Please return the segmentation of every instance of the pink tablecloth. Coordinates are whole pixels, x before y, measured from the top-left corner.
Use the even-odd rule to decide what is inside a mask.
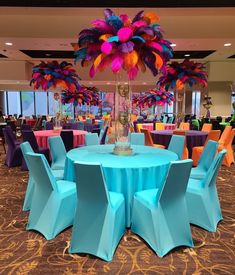
[[[175,130],[176,128],[176,124],[172,124],[166,123],[164,125],[164,129],[167,130]]]
[[[145,129],[148,129],[149,131],[153,131],[153,123],[144,123],[142,124],[138,124],[143,126],[142,127]]]
[[[35,136],[37,140],[39,147],[48,148],[49,148],[48,139],[48,137],[53,136],[59,136],[60,134],[60,132],[55,132],[52,130],[43,130],[41,131],[34,131]],[[73,130],[73,142],[74,148],[79,146],[80,145],[84,145],[85,141],[85,134],[88,132],[84,131],[78,130]]]

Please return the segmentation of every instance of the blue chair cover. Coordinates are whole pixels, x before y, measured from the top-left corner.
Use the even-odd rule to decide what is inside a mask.
[[[174,119],[173,115],[172,117],[168,117],[168,119],[167,123],[172,124]]]
[[[32,153],[27,153],[27,155],[29,170],[34,180],[34,190],[31,204],[29,217],[27,226],[27,230],[35,230],[40,232],[48,240],[53,239],[58,234],[66,228],[72,225],[74,218],[75,210],[77,201],[76,200],[76,186],[74,182],[61,180],[57,181],[56,180],[52,173],[48,163],[44,155]]]
[[[99,138],[97,133],[87,133],[85,136],[85,144],[86,146],[93,145],[99,145]]]
[[[145,138],[144,133],[130,133],[130,141],[131,145],[144,145],[145,143]]]
[[[227,151],[223,150],[217,154],[205,176],[203,179],[189,179],[188,187],[186,194],[186,199],[189,217],[190,223],[194,224],[203,228],[211,232],[216,232],[218,222],[223,219],[220,207],[217,191],[216,185],[216,181],[219,169],[221,165]]]
[[[52,136],[54,137],[49,137],[49,139],[48,139],[51,156],[52,161],[51,166],[52,169],[57,170],[64,170],[66,155],[66,149],[63,142],[62,138],[59,136]]]
[[[192,164],[192,160],[184,160],[182,161],[171,162],[165,182],[157,189],[153,189],[142,191],[135,193],[134,200],[132,222],[131,230],[141,236],[152,248],[156,252],[158,256],[162,257],[172,249],[179,246],[187,246],[192,247],[193,245],[190,228],[185,199],[185,194]]]
[[[86,123],[91,124],[92,124],[92,119],[91,118],[87,118],[86,121]]]
[[[110,127],[106,126],[100,140],[100,144],[105,144],[106,143],[107,133],[109,128]]]
[[[77,122],[78,126],[78,130],[84,130],[84,123],[82,121],[79,121]]]
[[[71,246],[69,250],[70,253],[88,253],[94,255],[107,261],[111,261],[115,250],[119,242],[125,231],[125,213],[124,198],[122,194],[113,192],[108,192],[107,189],[101,165],[98,163],[89,164],[80,162],[81,163],[76,162],[75,165],[78,203],[73,226],[72,233]]]
[[[168,150],[169,150],[177,154],[178,155],[178,159],[180,160],[182,159],[183,149],[184,151],[185,136],[176,135],[172,135],[168,148]]]
[[[29,177],[25,195],[25,197],[23,205],[23,211],[27,211],[30,210],[31,203],[34,190],[34,180],[29,170]],[[25,142],[20,145],[20,146],[23,156],[27,166],[28,168],[28,164],[27,153],[34,153],[34,152],[29,142]],[[57,180],[59,180],[63,179],[64,175],[64,170],[52,170],[52,172],[54,176]]]
[[[210,167],[213,161],[217,151],[218,145],[217,141],[209,140],[205,146],[198,162],[198,166],[194,168],[192,168],[190,176],[190,178],[199,179],[203,179],[206,175],[206,173]]]
[[[168,118],[165,114],[163,118],[163,123],[167,123]]]
[[[100,120],[98,123],[100,129],[104,129],[104,120]]]

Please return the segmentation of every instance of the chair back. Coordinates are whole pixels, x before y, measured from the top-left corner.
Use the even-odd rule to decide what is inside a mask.
[[[28,165],[29,171],[33,178],[37,187],[38,191],[43,193],[45,194],[49,193],[53,190],[58,191],[56,180],[52,173],[51,169],[44,155],[35,153],[28,153],[27,152],[26,157],[28,160]]]
[[[169,116],[164,115],[163,118],[163,123],[167,123],[168,117]]]
[[[48,138],[49,145],[52,161],[52,165],[58,161],[60,159],[65,159],[66,153],[66,149],[64,145],[64,143],[61,137],[62,136],[53,136]]]
[[[9,136],[11,136],[12,141],[15,142],[16,140],[16,136],[14,132],[13,131],[12,127],[8,125],[9,126],[5,126],[4,130],[5,128]]]
[[[171,162],[168,171],[164,184],[162,184],[158,190],[157,197],[157,201],[161,202],[159,203],[167,205],[170,201],[172,204],[180,199],[184,198],[184,195],[186,191],[189,178],[192,166],[192,159],[187,159],[189,160],[173,161]]]
[[[201,131],[210,132],[212,129],[212,124],[208,123],[204,123],[202,127]]]
[[[210,140],[216,141],[218,142],[221,132],[220,130],[211,130],[208,134],[205,144]]]
[[[144,128],[140,129],[142,134],[143,133],[144,133],[145,139],[145,145],[148,146],[154,146],[154,144],[151,136],[148,130],[149,129],[142,129]]]
[[[91,118],[87,118],[86,121],[87,124],[92,124],[92,119]]]
[[[185,140],[185,136],[176,135],[172,135],[168,148],[168,150],[169,150],[177,154],[178,155],[178,159],[181,160],[182,158],[182,156],[184,148]]]
[[[60,135],[62,139],[67,152],[71,150],[72,148],[73,150],[73,131],[67,130],[69,131],[62,131],[61,130]]]
[[[176,135],[185,136],[184,148],[182,156],[182,159],[188,159],[188,154],[189,154],[187,146],[186,131],[187,130],[174,130],[173,133],[173,135]]]
[[[53,130],[54,126],[54,123],[52,122],[46,122],[45,127],[46,130]]]
[[[62,129],[71,129],[71,123],[65,123],[64,125],[63,123]]]
[[[208,187],[212,185],[216,184],[216,180],[219,170],[220,167],[227,152],[228,151],[224,149],[218,153],[214,159],[211,165],[206,174],[205,178],[203,180],[203,185],[204,187]]]
[[[104,120],[102,118],[98,123],[98,124],[101,130],[102,129],[104,128]]]
[[[186,130],[190,130],[190,123],[186,122],[181,122],[179,126],[179,129]]]
[[[97,133],[87,133],[85,136],[85,144],[86,146],[93,145],[99,145],[99,138]]]
[[[34,152],[29,142],[27,141],[22,143],[21,142],[20,146],[24,159],[26,163],[27,167],[29,167],[28,159],[27,157],[27,153],[34,153]]]
[[[84,130],[88,132],[92,132],[93,128],[93,124],[89,123],[84,123]]]
[[[136,127],[137,133],[141,133],[141,129],[143,129],[143,128],[142,124],[138,124],[140,123],[136,124]]]
[[[167,123],[172,124],[174,119],[174,117],[172,116],[170,117],[168,117],[168,119]]]
[[[78,127],[78,130],[84,130],[84,123],[82,121],[78,121],[77,123]]]
[[[21,131],[26,130],[32,130],[31,125],[26,124],[22,124],[21,127]]]
[[[109,128],[107,125],[104,130],[103,134],[100,140],[100,144],[105,144],[107,133]]]
[[[131,145],[144,145],[145,143],[145,138],[144,133],[136,133],[132,132],[134,133],[130,133],[130,141]]]
[[[99,137],[100,135],[101,129],[99,128],[93,128],[92,133],[97,133],[98,135]]]
[[[5,141],[10,148],[14,149],[15,147],[15,139],[13,139],[12,134],[11,136],[10,131],[12,131],[11,129],[9,130],[10,129],[6,127],[2,129],[3,131]]]
[[[165,129],[164,124],[165,123],[161,123],[157,122],[155,124],[155,130],[164,130]]]
[[[34,152],[38,152],[39,150],[39,146],[38,146],[36,138],[32,130],[23,130],[22,133],[24,143],[26,141],[28,141],[29,142]]]
[[[100,207],[109,203],[109,197],[108,192],[106,186],[101,164],[97,163],[76,162],[74,163],[75,169],[75,174],[77,189],[78,202],[81,201],[83,202],[83,206],[88,206],[84,211],[89,208],[94,210],[96,207]]]
[[[73,130],[79,130],[79,126],[78,122],[70,122],[71,128]]]
[[[233,128],[230,133],[228,140],[227,138],[227,143],[224,145],[228,146],[232,146],[232,144],[234,139],[235,133],[235,129]]]
[[[210,167],[213,161],[217,151],[218,146],[218,142],[211,140],[209,140],[204,147],[204,148],[201,155],[199,160],[198,163],[197,167],[201,167],[203,170],[207,171]]]
[[[232,126],[226,126],[222,134],[221,135],[220,140],[219,138],[219,143],[226,144],[228,142],[229,138],[232,128]]]

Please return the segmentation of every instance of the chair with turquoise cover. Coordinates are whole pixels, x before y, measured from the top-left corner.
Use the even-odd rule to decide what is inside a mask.
[[[92,119],[91,118],[87,118],[86,121],[86,123],[91,124],[92,124]]]
[[[84,123],[82,121],[79,121],[77,122],[78,126],[78,130],[84,130]]]
[[[23,211],[27,211],[30,210],[34,189],[34,180],[29,170],[29,177],[26,190],[23,206]],[[24,159],[26,163],[27,167],[29,167],[28,164],[27,153],[34,153],[34,152],[29,142],[25,142],[20,145],[20,146]],[[57,180],[63,179],[64,175],[64,170],[52,170],[52,172],[54,176]]]
[[[74,164],[75,168],[77,191],[77,207],[72,232],[71,245],[69,251],[71,253],[86,253],[94,255],[106,261],[111,261],[116,248],[125,231],[125,214],[124,197],[122,193],[110,192],[107,189],[103,172],[102,167],[99,163],[92,163],[78,162]]]
[[[130,133],[130,141],[131,145],[144,145],[145,143],[145,138],[144,133],[136,133],[132,132],[134,133]]]
[[[201,227],[211,232],[216,232],[218,222],[223,219],[221,211],[217,192],[216,183],[218,172],[223,160],[227,150],[223,150],[217,154],[205,176],[203,179],[189,179],[186,195],[186,199],[190,223]]]
[[[45,156],[41,154],[31,153],[27,153],[26,156],[28,160],[29,170],[34,180],[34,190],[27,226],[27,230],[35,230],[40,232],[47,240],[51,240],[66,228],[72,225],[73,223],[77,201],[76,190],[76,186],[74,182],[62,180],[57,181],[53,175]]]
[[[51,164],[51,168],[54,170],[64,170],[66,155],[66,151],[63,140],[62,139],[60,136],[53,136],[48,138],[49,145],[52,162]]]
[[[192,160],[184,160],[182,161],[174,161],[170,163],[169,169],[165,181],[158,189],[151,189],[134,193],[134,197],[132,223],[131,230],[142,237],[158,255],[160,257],[162,257],[175,247],[182,246],[186,246],[193,247],[193,243],[192,239],[185,198],[185,194],[192,164]]]
[[[168,148],[168,150],[169,150],[177,154],[179,160],[183,159],[182,158],[182,156],[184,148],[185,140],[185,136],[176,135],[172,135]]]
[[[206,175],[206,174],[212,163],[216,154],[218,146],[218,142],[210,140],[209,140],[205,146],[199,159],[197,167],[195,167],[191,169],[190,178],[199,179],[203,179]]]
[[[101,130],[104,129],[104,120],[100,120],[98,123],[99,126]]]
[[[172,116],[170,117],[168,117],[168,119],[167,123],[172,124],[174,119],[174,117]]]
[[[98,145],[100,144],[99,137],[97,133],[87,133],[85,136],[85,144],[86,146],[93,145]]]

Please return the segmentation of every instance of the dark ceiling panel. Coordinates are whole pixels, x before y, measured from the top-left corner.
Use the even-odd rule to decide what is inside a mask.
[[[144,2],[135,0],[130,0],[126,1],[120,0],[85,0],[87,1],[81,0],[0,0],[0,6],[14,6],[45,7],[144,7],[164,7],[168,8],[173,7],[235,7],[235,1],[233,0],[200,0],[155,0],[157,1],[149,0],[145,0]]]
[[[19,50],[28,56],[32,58],[51,58],[49,59],[53,58],[70,59],[74,59],[74,51],[67,51],[49,50]]]
[[[227,57],[230,58],[235,58],[235,53],[234,55]]]
[[[5,56],[1,54],[0,53],[0,58],[7,58],[7,56]]]
[[[198,50],[196,51],[174,51],[174,54],[173,59],[185,59],[186,57],[192,59],[201,59],[206,57],[215,52],[215,50],[208,50],[202,51]],[[190,54],[190,56],[185,56],[185,54]]]

